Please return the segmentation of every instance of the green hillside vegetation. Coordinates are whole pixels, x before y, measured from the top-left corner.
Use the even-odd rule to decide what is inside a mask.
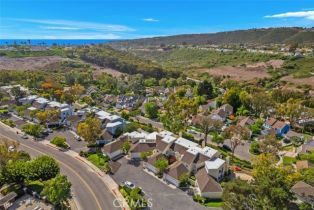
[[[154,45],[158,45],[193,44],[216,44],[220,45],[225,44],[272,44],[270,43],[279,44],[284,44],[282,43],[291,44],[297,43],[301,44],[314,44],[314,28],[307,28],[309,29],[294,27],[290,27],[288,28],[275,28],[259,29],[241,30],[225,32],[221,32],[209,34],[193,34],[179,35],[164,37],[147,38],[117,42],[108,43],[108,45],[117,47],[126,46],[128,47]]]
[[[129,53],[116,50],[108,46],[85,46],[83,47],[79,47],[75,49],[75,53],[79,56],[79,58],[86,62],[95,64],[99,66],[105,67],[112,68],[124,73],[133,74],[143,74],[144,77],[151,77],[160,78],[171,75],[172,76],[177,74],[174,72],[167,72],[158,64],[148,60],[140,58],[134,55]]]
[[[140,51],[132,50],[135,54],[146,59],[150,59],[161,64],[165,69],[175,70],[188,70],[198,68],[208,68],[231,65],[232,66],[242,65],[248,63],[253,63],[265,61],[268,61],[272,59],[283,59],[284,57],[279,55],[275,55],[256,53],[251,53],[244,51],[220,52],[212,50],[208,50],[187,48],[176,48],[171,50],[163,51]]]
[[[51,56],[65,56],[65,52],[63,48],[59,47],[53,47],[47,50],[34,51],[27,48],[21,47],[17,47],[17,49],[16,50],[0,51],[0,56],[6,56],[11,58],[15,58],[32,57]]]
[[[314,56],[313,54],[311,55],[306,57],[298,58],[292,58],[288,60],[285,61],[284,65],[281,69],[280,74],[284,75],[288,75],[292,74],[294,77],[299,78],[304,78],[312,76],[314,76]]]

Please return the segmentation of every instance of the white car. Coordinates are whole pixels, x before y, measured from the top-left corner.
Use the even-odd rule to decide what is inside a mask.
[[[76,135],[74,137],[77,141],[81,141],[82,140],[80,136]]]
[[[8,149],[9,152],[14,152],[15,151],[15,147],[13,146],[9,146]]]
[[[123,184],[129,188],[132,189],[136,188],[135,187],[135,186],[132,182],[128,181],[125,181]]]

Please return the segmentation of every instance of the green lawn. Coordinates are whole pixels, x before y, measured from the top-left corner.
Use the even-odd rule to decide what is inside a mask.
[[[103,155],[104,154],[98,153],[94,153],[96,154],[89,154],[87,159],[100,169],[105,172],[110,172],[109,159],[108,157]]]
[[[223,201],[209,201],[204,204],[206,207],[221,207],[223,205]]]
[[[283,159],[283,164],[286,165],[290,165],[294,163],[296,163],[296,158],[292,157],[290,157],[284,156]]]

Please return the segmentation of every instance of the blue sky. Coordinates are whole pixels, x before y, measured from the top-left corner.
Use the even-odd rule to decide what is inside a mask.
[[[231,30],[267,27],[288,27],[292,26],[309,27],[314,27],[314,0],[193,0],[89,0],[0,0],[0,39],[125,39],[193,33],[208,33]]]

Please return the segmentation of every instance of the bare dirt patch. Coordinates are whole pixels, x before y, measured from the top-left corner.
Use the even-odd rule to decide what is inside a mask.
[[[271,75],[267,73],[267,68],[271,65],[274,69],[279,68],[283,65],[284,61],[282,60],[271,60],[267,62],[260,62],[252,64],[247,64],[244,66],[227,66],[219,67],[208,69],[199,69],[199,72],[203,73],[206,72],[214,76],[225,76],[229,77],[234,80],[243,81],[247,81],[256,79],[261,78],[269,78],[272,76]]]
[[[242,67],[237,67],[227,66],[223,67],[220,67],[208,69],[200,69],[200,73],[207,72],[211,75],[216,76],[225,76],[229,77],[234,80],[242,81],[249,80],[253,80],[257,78],[270,78],[270,75],[266,72],[265,68],[259,67],[254,67],[256,68],[250,67],[251,68]]]
[[[1,57],[0,58],[0,70],[40,70],[44,68],[45,66],[60,62],[60,61],[64,60],[64,58],[57,56],[49,56],[35,57],[15,58],[3,57],[5,56]]]
[[[114,69],[102,67],[96,65],[92,65],[91,63],[92,68],[96,71],[93,71],[93,74],[95,78],[97,78],[103,73],[109,74],[113,76],[114,77],[119,77],[125,73],[122,73]]]
[[[313,89],[314,87],[314,76],[306,78],[294,78],[293,76],[289,75],[290,76],[286,76],[280,79],[283,81],[290,82],[296,85],[311,85]]]

